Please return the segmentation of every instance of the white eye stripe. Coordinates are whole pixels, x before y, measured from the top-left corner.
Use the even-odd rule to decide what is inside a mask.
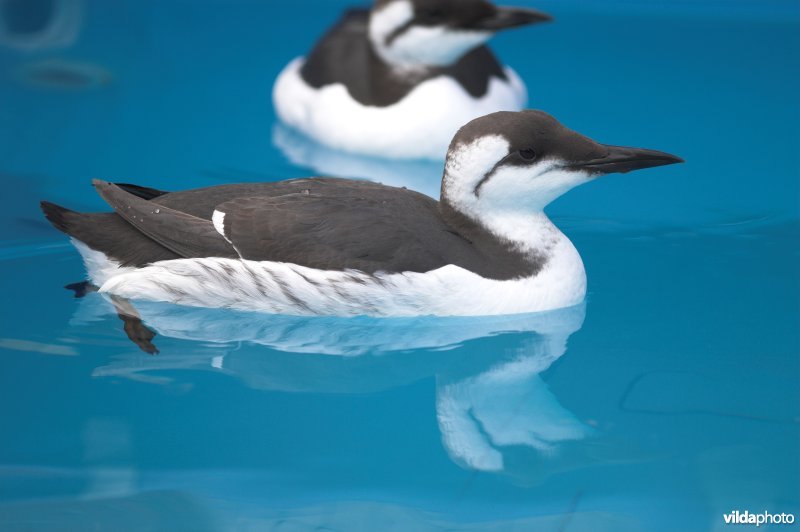
[[[496,173],[500,167],[504,165],[505,161],[513,154],[513,152],[496,163],[489,172],[486,173],[476,185],[474,189],[474,195],[478,198],[480,195],[480,191],[482,186],[488,182]]]
[[[383,41],[386,46],[391,46],[393,42],[399,38],[413,27],[414,23],[413,20],[411,20],[400,26],[388,34]]]
[[[546,160],[541,160],[537,161],[535,157],[531,159],[524,159],[530,163],[529,165],[506,164],[508,160],[519,153],[519,151],[509,152],[509,154],[494,165],[491,170],[484,175],[474,188],[473,192],[476,197],[480,196],[480,190],[499,170],[505,166],[514,166],[524,168],[530,168],[534,166],[539,170],[530,178],[536,178],[559,167],[559,164],[554,160],[549,160],[550,164],[544,165],[541,163],[549,162]]]

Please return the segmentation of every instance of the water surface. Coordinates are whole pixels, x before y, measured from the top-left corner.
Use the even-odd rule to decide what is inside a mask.
[[[43,197],[77,209],[103,209],[88,180],[97,177],[170,189],[304,176],[317,172],[371,174],[436,195],[440,170],[436,162],[383,163],[310,148],[276,126],[269,96],[272,82],[286,61],[302,53],[345,5],[341,2],[97,1],[60,3],[68,17],[40,40],[0,38],[0,169],[7,195],[0,217],[2,299],[0,397],[0,528],[11,530],[284,530],[717,530],[730,510],[800,513],[800,378],[799,129],[798,15],[795,2],[679,2],[667,9],[643,2],[539,2],[559,23],[501,35],[493,47],[529,84],[532,106],[546,109],[568,125],[603,142],[660,148],[683,156],[688,164],[598,180],[559,199],[548,211],[581,251],[590,281],[586,305],[549,314],[486,318],[377,320],[271,316],[131,302],[141,321],[124,323],[110,300],[95,293],[78,300],[62,286],[84,279],[78,253],[41,219],[37,204]],[[149,355],[127,337],[125,327],[140,341],[147,330],[159,355]]]

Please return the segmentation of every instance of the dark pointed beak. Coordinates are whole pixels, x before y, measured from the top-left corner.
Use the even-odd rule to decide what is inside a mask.
[[[492,31],[494,32],[542,22],[547,22],[553,20],[551,16],[543,12],[531,9],[507,7],[497,7],[493,15],[480,19],[473,24],[470,29]]]
[[[584,170],[594,174],[625,173],[636,170],[684,162],[684,160],[671,154],[659,151],[639,148],[612,146],[606,146],[608,154],[603,157],[571,164],[569,168],[577,170]]]

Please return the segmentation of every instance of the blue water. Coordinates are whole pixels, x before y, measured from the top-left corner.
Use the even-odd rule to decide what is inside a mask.
[[[359,160],[311,146],[276,126],[270,100],[271,83],[286,61],[303,53],[346,4],[338,1],[100,0],[49,2],[30,0],[29,6],[63,6],[61,30],[34,43],[0,32],[0,169],[5,191],[0,217],[0,361],[0,530],[717,530],[730,510],[800,514],[800,135],[800,9],[796,1],[540,1],[535,5],[556,15],[557,23],[499,36],[492,46],[529,84],[532,104],[601,142],[659,148],[685,157],[687,164],[604,178],[567,194],[548,210],[580,250],[590,279],[586,306],[540,315],[485,318],[388,320],[280,317],[132,302],[161,354],[150,356],[129,341],[111,303],[95,293],[78,300],[61,287],[85,276],[77,253],[39,215],[37,202],[44,197],[82,211],[105,208],[88,183],[93,176],[169,189],[303,176],[318,172],[373,176],[436,194],[440,169],[438,163]]]

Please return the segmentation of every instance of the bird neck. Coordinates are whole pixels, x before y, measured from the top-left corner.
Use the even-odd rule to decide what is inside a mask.
[[[543,211],[529,212],[508,212],[471,214],[467,214],[459,210],[444,197],[440,203],[440,210],[445,221],[461,235],[474,243],[479,247],[487,242],[499,242],[509,249],[520,252],[537,260],[551,255],[553,249],[562,244],[571,244],[567,238],[552,222]]]

